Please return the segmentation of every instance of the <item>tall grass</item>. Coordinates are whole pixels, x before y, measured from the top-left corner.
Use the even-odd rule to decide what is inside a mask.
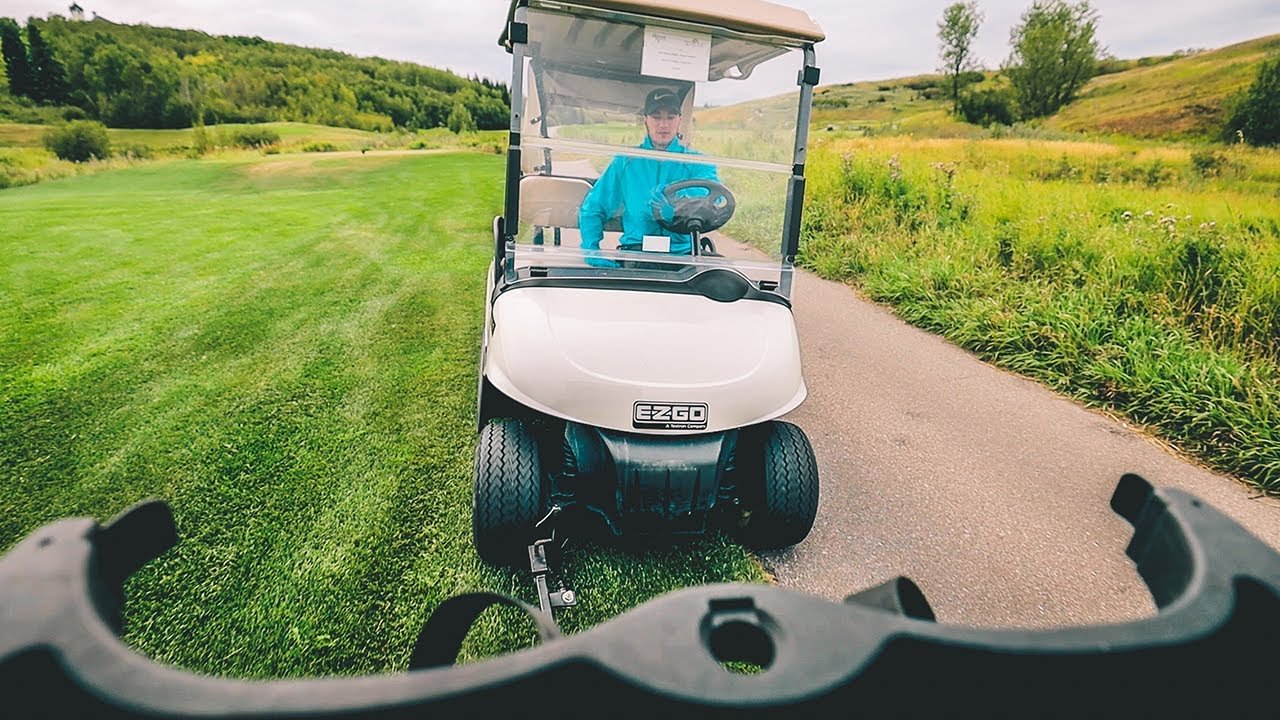
[[[906,319],[939,333],[997,363],[1037,378],[1084,401],[1124,413],[1222,470],[1234,473],[1267,493],[1280,492],[1280,213],[1280,153],[1223,147],[1208,161],[1200,149],[1096,143],[1036,143],[1018,140],[959,141],[896,139],[822,141],[812,156],[802,263],[825,276],[857,283],[873,298],[893,305]]]

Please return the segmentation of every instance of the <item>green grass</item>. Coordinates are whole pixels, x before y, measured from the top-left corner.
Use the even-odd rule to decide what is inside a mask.
[[[277,132],[285,143],[320,141],[343,142],[358,148],[362,144],[376,143],[382,134],[358,130],[292,122],[274,122],[254,125],[228,124],[207,126],[205,130],[216,138],[220,133],[229,135],[237,129],[255,127],[269,128]],[[194,137],[192,128],[174,129],[128,129],[112,128],[107,131],[113,145],[122,146],[143,146],[157,151],[175,147],[191,147]],[[42,139],[48,125],[8,123],[0,125],[0,147],[42,147]]]
[[[403,670],[419,626],[436,605],[456,593],[481,588],[535,599],[530,579],[481,565],[471,548],[469,520],[477,357],[491,218],[501,205],[502,158],[488,153],[423,155],[287,156],[162,162],[0,191],[0,485],[0,550],[56,517],[75,515],[105,519],[145,497],[163,497],[174,506],[181,542],[127,585],[126,641],[150,657],[202,672],[245,677],[287,677]],[[717,537],[674,550],[631,555],[595,548],[577,548],[568,567],[583,603],[559,616],[569,632],[588,627],[667,590],[710,581],[764,579],[759,565],[741,548]],[[466,654],[473,659],[527,645],[534,632],[513,616],[494,613],[470,637]]]
[[[810,182],[801,262],[826,277],[855,283],[915,324],[939,333],[1005,367],[1037,379],[1084,402],[1117,411],[1266,493],[1280,493],[1280,219],[1275,210],[1280,191],[1280,152],[1219,147],[1212,162],[1193,162],[1206,151],[1176,146],[1067,142],[920,140],[898,137],[869,140],[821,140],[810,155]]]
[[[228,157],[264,154],[371,151],[418,149],[446,150],[471,149],[497,154],[506,151],[506,131],[485,131],[457,134],[441,128],[411,132],[378,133],[302,123],[276,122],[253,125],[226,124],[206,126],[204,150],[198,151],[196,129],[108,129],[113,158],[103,161],[73,163],[60,160],[43,147],[43,137],[49,126],[32,124],[0,123],[0,189],[131,166],[147,160],[193,157]],[[264,129],[275,133],[280,141],[260,149],[246,149],[237,142],[238,134],[247,129]]]

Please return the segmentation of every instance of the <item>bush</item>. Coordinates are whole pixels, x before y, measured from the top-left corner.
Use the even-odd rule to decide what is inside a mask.
[[[1280,54],[1263,62],[1253,83],[1243,96],[1238,97],[1231,105],[1223,135],[1225,140],[1234,141],[1238,138],[1254,146],[1280,145]]]
[[[232,139],[233,144],[243,148],[258,149],[278,144],[281,138],[278,132],[273,129],[265,127],[250,127],[237,130]]]
[[[51,128],[46,132],[43,140],[45,147],[61,159],[73,162],[84,162],[94,159],[104,159],[110,156],[110,141],[105,125],[95,121],[82,120]]]
[[[338,147],[333,143],[325,141],[318,141],[309,143],[301,148],[303,152],[334,152],[338,150]]]
[[[28,98],[10,95],[5,87],[3,64],[0,62],[0,122],[8,122],[28,124],[56,125],[67,121],[88,119],[87,114],[80,108],[73,106],[40,106]]]
[[[1016,119],[1012,95],[1007,89],[991,88],[970,89],[961,94],[959,106],[961,115],[968,122],[986,127],[993,125],[1012,125]]]
[[[154,156],[154,152],[152,148],[148,146],[139,144],[132,144],[121,149],[120,154],[127,158],[141,160],[150,159]]]
[[[1072,163],[1069,157],[1064,153],[1058,160],[1045,167],[1033,171],[1033,176],[1040,180],[1047,181],[1070,181],[1079,179],[1082,173],[1081,169]]]
[[[1204,178],[1219,177],[1229,165],[1229,160],[1224,154],[1211,150],[1200,150],[1192,152],[1190,157],[1193,169],[1197,175]]]
[[[905,87],[918,92],[926,90],[930,88],[939,87],[944,87],[940,83],[939,79],[926,77],[909,81],[905,83]]]

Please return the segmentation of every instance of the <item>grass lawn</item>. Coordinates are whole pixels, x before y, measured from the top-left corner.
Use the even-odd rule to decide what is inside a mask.
[[[272,129],[286,142],[303,142],[326,141],[361,147],[356,143],[373,144],[381,137],[379,133],[351,129],[292,122],[275,122],[252,125],[229,124],[225,125],[208,125],[205,130],[216,138],[220,133],[229,135],[240,129],[260,127]],[[114,147],[141,146],[156,150],[178,147],[189,147],[193,141],[193,129],[137,129],[109,128],[108,133]],[[0,123],[0,147],[42,147],[43,137],[49,126],[32,124]]]
[[[73,514],[106,519],[140,499],[161,496],[174,506],[181,542],[127,585],[126,640],[146,655],[190,669],[238,677],[287,677],[403,670],[422,621],[447,596],[487,588],[535,600],[531,579],[483,566],[471,547],[469,522],[477,356],[492,216],[502,204],[503,157],[478,153],[422,155],[330,157],[319,154],[155,163],[0,191],[0,485],[0,551],[47,521]],[[559,616],[567,631],[584,629],[669,589],[722,580],[765,580],[749,553],[718,537],[670,551],[622,556],[609,549],[578,548],[568,568],[583,603]],[[535,632],[515,616],[496,612],[472,633],[466,653],[474,659],[531,643]]]

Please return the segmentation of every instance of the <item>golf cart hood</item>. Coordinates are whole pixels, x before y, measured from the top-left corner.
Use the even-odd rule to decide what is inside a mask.
[[[724,303],[699,295],[592,288],[542,287],[514,288],[500,294],[491,307],[493,324],[483,371],[491,383],[514,400],[545,414],[614,430],[660,434],[721,431],[773,419],[797,407],[805,397],[798,342],[790,309],[784,304],[748,298]]]

